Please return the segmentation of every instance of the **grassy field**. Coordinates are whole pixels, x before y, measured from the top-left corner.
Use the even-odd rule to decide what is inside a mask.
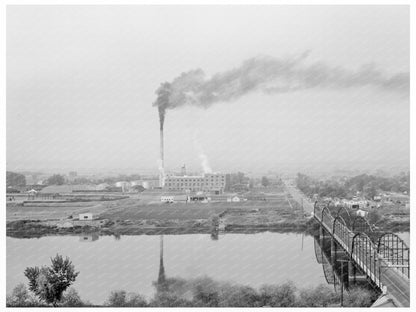
[[[46,229],[41,226],[49,226],[51,221],[72,218],[77,219],[79,213],[91,212],[97,217],[108,220],[106,224],[101,230],[105,234],[117,233],[122,234],[141,234],[148,230],[177,229],[184,232],[209,232],[212,225],[212,217],[220,215],[223,225],[238,228],[269,227],[281,227],[286,229],[295,228],[303,225],[305,221],[299,206],[286,193],[276,194],[267,201],[220,202],[200,203],[177,203],[169,204],[160,202],[160,194],[144,194],[134,195],[130,198],[115,201],[97,202],[87,202],[68,205],[68,203],[30,206],[7,205],[7,212],[8,230],[18,235],[31,235],[41,230],[48,234],[61,233],[61,229]],[[41,220],[41,223],[32,224],[21,220]]]

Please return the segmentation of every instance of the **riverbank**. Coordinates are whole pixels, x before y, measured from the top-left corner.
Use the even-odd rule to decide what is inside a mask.
[[[150,194],[143,194],[112,202],[92,202],[87,204],[71,205],[57,203],[43,206],[7,206],[7,221],[6,232],[9,237],[40,237],[46,235],[67,235],[93,232],[99,235],[132,235],[214,233],[214,235],[220,231],[234,233],[251,233],[264,231],[285,232],[303,232],[308,229],[307,220],[300,208],[286,192],[274,192],[268,200],[259,201],[255,200],[236,202],[184,203],[165,204],[160,202],[160,195]],[[94,221],[78,221],[80,213],[91,213],[94,217]]]
[[[230,233],[253,233],[265,231],[277,232],[300,233],[304,232],[314,234],[318,230],[311,217],[290,194],[276,190],[267,201],[251,200],[238,202],[182,203],[168,204],[160,202],[160,196],[156,194],[146,194],[135,195],[115,201],[107,202],[99,201],[95,202],[67,204],[68,203],[43,204],[24,206],[8,204],[6,208],[6,235],[13,237],[41,237],[47,235],[75,235],[94,232],[100,235],[141,235],[211,233],[216,236],[219,231]],[[384,213],[377,220],[377,230],[385,232],[406,232],[410,230],[410,220],[408,216],[395,215]],[[94,217],[94,221],[78,221],[80,213],[91,213]]]
[[[277,224],[261,225],[252,225],[230,224],[220,231],[218,228],[214,228],[207,220],[182,222],[169,222],[169,224],[161,224],[158,226],[152,226],[131,222],[127,223],[123,222],[115,223],[110,222],[106,225],[101,227],[89,226],[76,226],[68,228],[62,228],[45,224],[45,222],[38,220],[25,220],[7,222],[6,231],[7,236],[17,238],[37,238],[45,236],[58,235],[86,235],[90,234],[99,235],[111,235],[115,236],[126,235],[152,235],[171,234],[175,235],[186,234],[206,234],[217,235],[220,233],[255,233],[269,231],[267,232],[286,233],[303,233],[312,234],[316,232],[316,223],[307,219],[294,222],[282,222]]]

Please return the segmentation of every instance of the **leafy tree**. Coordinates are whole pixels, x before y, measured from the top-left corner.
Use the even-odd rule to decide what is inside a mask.
[[[50,185],[63,185],[65,182],[65,178],[61,175],[57,174],[55,174],[53,175],[47,179],[47,184]]]
[[[261,182],[262,186],[266,187],[270,185],[270,183],[267,177],[263,176]]]
[[[52,265],[50,267],[42,266],[41,268],[37,267],[27,267],[24,273],[29,280],[29,288],[39,299],[44,301],[48,304],[55,306],[61,301],[63,292],[74,282],[79,273],[80,272],[75,272],[75,269],[68,257],[64,258],[57,254],[53,259],[51,258]]]
[[[26,180],[24,175],[18,173],[7,171],[6,172],[6,183],[7,187],[11,186],[25,186],[26,184]]]

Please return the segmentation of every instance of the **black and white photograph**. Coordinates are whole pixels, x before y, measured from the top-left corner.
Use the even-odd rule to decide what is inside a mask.
[[[1,308],[15,311],[25,308],[165,308],[276,308],[411,307],[410,228],[413,199],[411,128],[411,46],[414,6],[410,2],[357,4],[208,3],[192,4],[120,3],[21,3],[11,1],[2,5],[3,79],[2,124],[3,177],[2,242],[3,268]]]

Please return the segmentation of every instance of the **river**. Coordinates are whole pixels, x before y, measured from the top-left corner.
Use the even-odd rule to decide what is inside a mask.
[[[228,234],[220,235],[218,240],[212,240],[209,235],[200,234],[180,235],[163,235],[163,260],[167,277],[178,277],[187,279],[202,276],[207,276],[215,280],[239,283],[257,288],[264,284],[279,284],[290,280],[300,287],[314,286],[325,282],[322,267],[315,259],[313,237],[300,234],[285,234],[265,232],[253,234]],[[40,238],[22,239],[7,237],[7,294],[20,282],[27,284],[27,280],[23,273],[26,267],[33,266],[50,265],[50,258],[58,253],[71,259],[76,269],[80,273],[74,285],[83,300],[87,300],[95,304],[103,304],[112,290],[122,290],[139,293],[149,298],[154,294],[155,289],[152,283],[158,279],[160,256],[160,236],[142,235],[138,236],[122,236],[118,239],[112,236],[91,237],[67,236],[49,236]]]
[[[316,262],[313,237],[300,234],[263,232],[254,234],[220,234],[218,240],[212,240],[209,234],[163,235],[163,259],[166,277],[177,277],[187,279],[204,276],[220,281],[226,281],[251,286],[258,289],[262,284],[280,284],[286,281],[293,281],[297,287],[310,287],[326,282],[321,264]],[[83,300],[87,300],[94,304],[103,304],[112,290],[124,290],[141,294],[148,298],[153,296],[156,288],[151,284],[157,280],[159,272],[161,236],[153,235],[123,236],[116,238],[112,236],[50,236],[28,239],[7,238],[7,294],[20,282],[27,284],[27,280],[23,273],[26,267],[33,266],[50,265],[50,258],[58,253],[71,259],[76,269],[80,273],[74,285]],[[409,242],[410,233],[399,233],[405,242]]]

